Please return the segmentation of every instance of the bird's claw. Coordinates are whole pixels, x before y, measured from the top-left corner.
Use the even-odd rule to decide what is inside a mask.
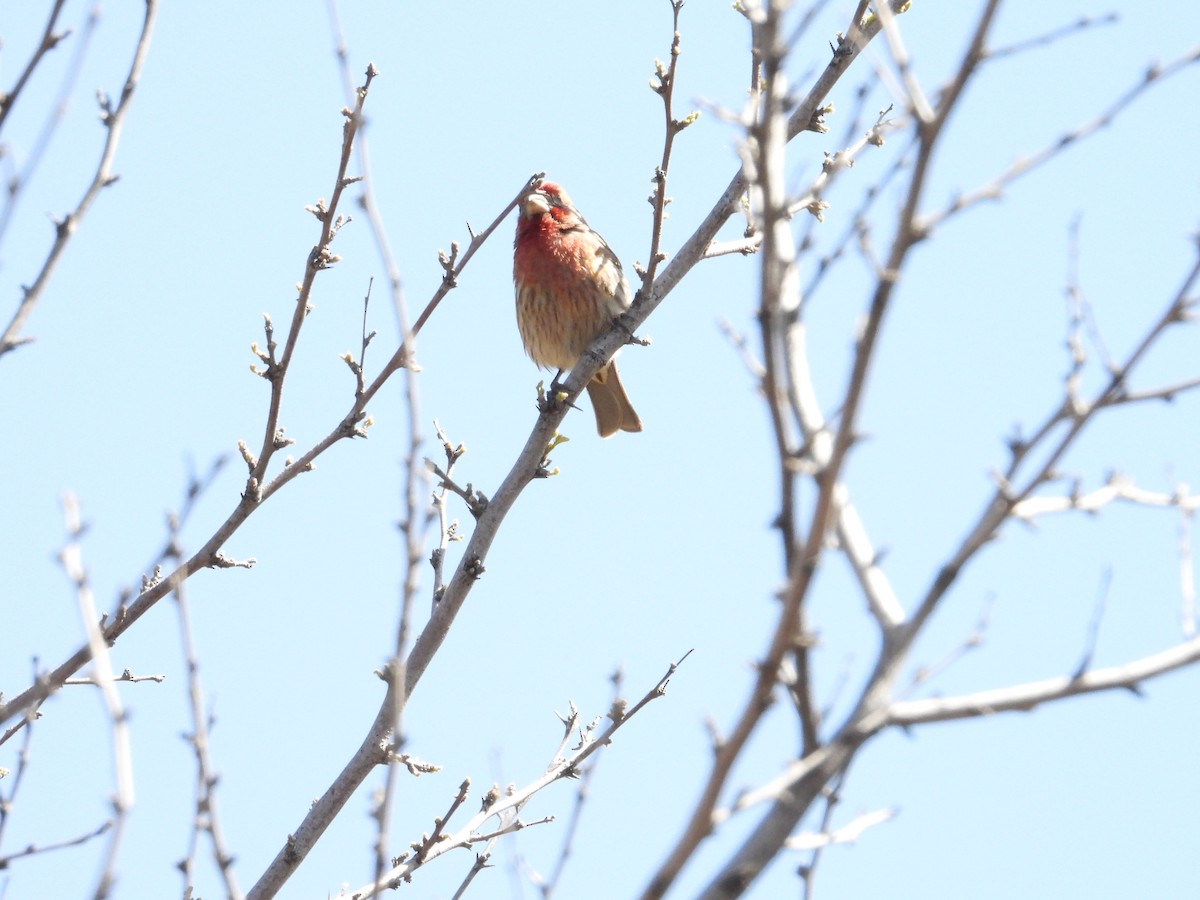
[[[537,407],[540,412],[546,412],[561,403],[566,403],[570,408],[578,409],[577,405],[569,400],[570,396],[557,376],[552,381],[548,391],[543,387],[543,383],[539,382],[537,389]]]

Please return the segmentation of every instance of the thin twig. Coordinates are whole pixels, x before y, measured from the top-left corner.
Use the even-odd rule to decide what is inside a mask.
[[[109,819],[91,831],[73,838],[56,842],[37,844],[30,844],[20,850],[8,855],[0,856],[0,870],[7,869],[13,861],[57,850],[83,845],[108,832],[113,827],[113,820]]]
[[[100,689],[111,725],[115,789],[112,801],[111,835],[93,896],[98,900],[108,897],[115,880],[116,864],[128,814],[134,803],[134,788],[132,756],[127,718],[116,686],[107,644],[104,639],[88,578],[82,562],[82,547],[80,541],[83,531],[78,504],[74,496],[68,492],[62,496],[68,541],[59,558],[64,571],[74,586],[81,617],[87,636],[97,683]]]
[[[798,532],[786,541],[787,580],[780,616],[765,657],[758,665],[755,682],[735,726],[719,752],[683,834],[646,889],[643,898],[661,898],[711,828],[711,816],[724,783],[767,707],[784,654],[795,655],[800,688],[806,691],[806,629],[802,609],[836,515],[836,489],[843,464],[856,437],[858,413],[866,388],[866,378],[894,292],[895,277],[879,277],[857,339],[852,367],[828,461],[816,475],[817,492],[803,537]],[[810,700],[801,714],[804,736],[804,769],[710,883],[705,897],[727,896],[727,885],[746,884],[761,871],[828,780],[848,765],[861,738],[857,733],[821,746],[814,735],[816,711]],[[981,15],[953,85],[943,92],[935,118],[918,126],[923,149],[916,160],[898,218],[896,235],[884,270],[897,274],[921,236],[913,226],[933,153],[947,118],[976,68],[997,6],[993,0]],[[781,191],[768,180],[761,186],[764,196],[763,296],[780,299],[799,289],[786,281],[791,264],[788,232],[779,210]],[[770,7],[755,24],[755,41],[762,49],[766,69],[779,10]],[[859,21],[835,53],[835,63],[858,50],[872,33]],[[747,177],[763,178],[782,149],[770,141],[769,131],[764,150],[756,170],[748,170]],[[767,97],[763,123],[768,125],[779,116]],[[787,131],[811,126],[811,118],[802,124],[793,113]],[[780,354],[780,347],[768,343],[769,352]],[[769,96],[773,79],[765,79]],[[785,535],[791,526],[781,522]]]
[[[1012,515],[1030,517],[1034,492],[1051,478],[1062,459],[1100,412],[1112,405],[1139,364],[1168,329],[1187,320],[1192,303],[1189,297],[1200,277],[1199,257],[1175,294],[1135,347],[1090,401],[1080,398],[1075,403],[1064,403],[1051,412],[1032,439],[1012,445],[1012,458],[1005,472],[997,477],[998,486],[974,525],[956,551],[945,563],[907,625],[899,649],[909,646],[919,630],[949,589],[968,560],[993,539],[1002,525]],[[1025,474],[1025,462],[1034,457],[1033,450],[1038,450],[1033,471]]]
[[[448,835],[441,831],[450,815],[463,804],[456,802],[445,817],[438,820],[438,841],[428,838],[413,844],[414,854],[403,858],[380,879],[349,892],[349,896],[363,900],[408,881],[417,870],[450,851],[489,841],[529,826],[550,821],[550,817],[524,823],[516,816],[531,797],[557,781],[578,777],[583,763],[591,756],[610,744],[616,732],[652,701],[664,695],[670,679],[692,651],[688,650],[678,661],[672,663],[665,674],[632,708],[623,701],[614,701],[608,715],[608,725],[601,730],[599,717],[578,733],[579,743],[564,756],[566,741],[577,732],[578,711],[563,719],[564,737],[554,754],[551,764],[539,778],[521,788],[511,787],[503,793],[495,786],[484,796],[480,810],[456,831]],[[499,818],[501,826],[492,832],[481,833],[481,825],[494,816]],[[468,781],[463,784],[460,794],[470,785]],[[491,846],[482,855],[490,858]]]
[[[1024,39],[1005,46],[989,50],[988,55],[990,60],[997,60],[1009,56],[1019,54],[1056,43],[1065,38],[1095,27],[1117,24],[1119,16],[1115,11],[1098,16],[1084,16],[1068,24],[1049,30],[1043,34]]]
[[[1189,639],[1197,634],[1197,614],[1195,594],[1195,577],[1192,547],[1192,534],[1191,525],[1194,511],[1181,507],[1178,531],[1178,547],[1181,603],[1180,612],[1180,624],[1183,635]]]
[[[902,698],[910,695],[923,685],[928,683],[950,668],[968,654],[982,646],[995,603],[995,595],[989,595],[986,599],[983,609],[971,632],[954,648],[941,658],[929,664],[918,667],[912,677],[911,683],[907,690],[900,692],[898,696]]]
[[[179,583],[174,591],[181,641],[181,648],[187,672],[187,693],[192,726],[191,733],[184,736],[195,756],[196,774],[194,810],[187,854],[179,864],[185,889],[194,883],[193,874],[201,833],[207,833],[211,841],[213,861],[224,883],[226,894],[232,900],[240,900],[243,896],[233,869],[234,856],[228,848],[221,823],[216,794],[218,778],[210,753],[210,733],[216,718],[206,706],[198,656],[196,652],[184,583]],[[171,544],[177,547],[178,534],[173,534]]]
[[[37,46],[11,89],[6,92],[0,92],[0,129],[2,129],[9,113],[12,110],[33,73],[46,54],[57,47],[71,33],[69,29],[63,32],[55,33],[55,27],[59,16],[67,0],[55,0],[47,18],[47,22]]]
[[[1092,616],[1088,629],[1085,647],[1079,664],[1075,671],[1076,677],[1080,677],[1092,667],[1099,639],[1101,626],[1106,609],[1113,574],[1111,566],[1107,566],[1104,570],[1097,590],[1097,594]]]
[[[830,831],[834,812],[840,801],[840,789],[846,778],[846,771],[842,771],[836,778],[833,783],[822,792],[824,803],[819,833],[825,836]],[[816,873],[825,845],[818,843],[812,849],[811,855],[807,863],[800,865],[798,873],[801,879],[803,900],[815,900]]]
[[[42,125],[32,142],[24,163],[19,172],[15,171],[7,180],[4,206],[0,214],[0,244],[14,219],[24,191],[32,182],[40,165],[45,159],[54,135],[67,113],[72,95],[100,19],[100,8],[97,3],[88,11],[54,102],[50,104]],[[40,43],[14,90],[19,92],[34,66],[41,61],[46,50],[53,48],[70,34],[70,30],[56,35],[52,33],[53,25],[63,4],[57,1]],[[8,111],[12,108],[15,97],[0,95],[0,128]]]
[[[682,119],[675,119],[673,109],[673,101],[676,84],[678,63],[681,52],[681,34],[679,30],[679,18],[685,0],[668,0],[672,9],[672,39],[669,52],[669,63],[665,65],[656,58],[655,65],[657,82],[651,81],[651,88],[662,98],[664,118],[664,137],[661,158],[654,175],[654,189],[649,198],[653,211],[650,249],[646,268],[635,267],[641,277],[642,285],[638,293],[640,297],[647,297],[652,290],[657,267],[666,258],[661,250],[662,232],[666,214],[666,207],[670,200],[666,195],[667,181],[675,136],[695,121],[699,113],[693,113]]]
[[[1193,637],[1165,650],[1118,665],[1100,669],[959,696],[941,697],[895,702],[887,708],[880,725],[908,728],[916,725],[993,715],[1005,712],[1030,712],[1041,706],[1085,694],[1118,690],[1140,695],[1142,683],[1167,673],[1200,662],[1200,637]]]
[[[0,787],[8,787],[7,793],[0,789],[0,845],[2,845],[4,834],[30,763],[33,735],[35,731],[34,724],[40,715],[36,707],[29,710],[22,719],[4,732],[0,739],[0,747],[19,732],[23,731],[23,738],[15,760],[16,769],[15,773],[5,770],[0,773]],[[36,657],[33,662],[34,676],[38,675]],[[0,870],[4,867],[0,858]]]
[[[295,477],[311,469],[314,458],[339,440],[364,435],[365,405],[387,378],[377,378],[329,435],[265,485],[261,482],[273,453],[290,443],[278,425],[281,385],[296,344],[298,329],[304,318],[312,275],[336,261],[328,245],[344,221],[336,216],[336,201],[345,187],[353,181],[345,175],[353,139],[356,116],[347,109],[339,171],[332,204],[318,203],[312,210],[321,221],[321,238],[310,254],[306,266],[308,288],[303,288],[283,355],[278,357],[271,322],[267,322],[267,349],[259,355],[268,368],[262,374],[272,382],[272,395],[263,446],[257,457],[243,443],[242,451],[249,470],[247,485],[239,503],[201,548],[167,577],[148,579],[141,593],[126,608],[123,604],[114,618],[105,622],[104,640],[111,644],[169,592],[171,585],[178,584],[204,567],[252,566],[255,560],[235,561],[221,553],[221,547],[263,502]],[[0,723],[46,698],[89,660],[92,651],[85,645],[43,678],[7,703],[0,704]],[[360,103],[366,101],[366,85],[362,87]],[[375,71],[369,67],[368,84]],[[149,0],[152,8],[158,0]]]
[[[1039,168],[1088,137],[1111,124],[1122,114],[1147,90],[1191,65],[1200,62],[1200,45],[1167,64],[1151,66],[1137,82],[1096,117],[1057,137],[1040,150],[1026,157],[1019,159],[998,177],[973,191],[957,196],[941,210],[924,216],[920,222],[921,229],[928,235],[945,220],[983,202],[1001,199],[1006,188],[1020,178]]]
[[[70,239],[102,190],[118,178],[112,171],[117,148],[132,99],[139,82],[144,62],[148,52],[159,0],[145,0],[145,11],[141,31],[118,103],[113,107],[106,96],[101,96],[102,117],[106,130],[106,138],[93,179],[76,207],[63,219],[57,223],[55,240],[38,274],[31,285],[25,289],[19,306],[0,338],[0,357],[32,339],[21,336],[20,332],[42,295]]]
[[[570,858],[582,818],[582,814],[589,795],[590,786],[598,763],[594,762],[580,770],[579,784],[575,794],[575,800],[564,831],[561,845],[549,878],[538,886],[541,895],[545,900],[549,900],[558,886],[565,872],[567,864]],[[618,694],[614,696],[614,704],[619,698],[619,672],[613,677]]]

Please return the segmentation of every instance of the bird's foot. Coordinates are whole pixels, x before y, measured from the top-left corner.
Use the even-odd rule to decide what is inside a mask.
[[[551,382],[548,391],[543,386],[543,382],[538,383],[537,392],[538,396],[537,405],[540,412],[545,412],[563,403],[574,409],[578,409],[577,405],[570,401],[570,396],[561,380],[563,372],[559,371]]]

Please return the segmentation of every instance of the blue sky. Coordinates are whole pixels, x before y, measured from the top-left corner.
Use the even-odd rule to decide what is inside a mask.
[[[139,581],[192,472],[233,455],[182,533],[195,549],[236,503],[245,478],[235,442],[260,440],[268,387],[249,371],[264,312],[284,323],[317,226],[303,207],[331,193],[345,103],[323,2],[165,4],[116,163],[121,176],[85,220],[25,332],[37,341],[0,361],[0,453],[1,689],[8,697],[77,648],[83,634],[71,589],[54,559],[64,540],[59,494],[74,491],[89,523],[83,550],[100,606]],[[754,382],[716,323],[753,333],[757,261],[735,256],[707,261],[676,289],[643,329],[654,344],[622,352],[622,377],[647,429],[600,442],[587,409],[568,417],[559,476],[528,488],[492,549],[486,574],[405,713],[411,751],[444,770],[401,784],[393,830],[397,853],[444,811],[461,780],[524,784],[540,774],[559,740],[555,710],[606,711],[614,668],[637,698],[691,648],[667,695],[627,725],[601,759],[561,897],[629,896],[638,892],[679,833],[709,762],[705,717],[727,728],[747,695],[781,586],[772,445]],[[1014,425],[1031,431],[1062,399],[1070,223],[1079,219],[1082,280],[1109,352],[1123,358],[1165,305],[1194,260],[1198,189],[1191,115],[1200,71],[1194,67],[1151,91],[1095,137],[1013,184],[1002,199],[957,216],[914,254],[888,319],[846,479],[903,604],[920,597],[989,495]],[[661,105],[646,85],[671,38],[666,1],[521,5],[342,3],[342,20],[356,82],[370,60],[381,70],[367,105],[375,189],[415,316],[441,280],[436,252],[488,223],[535,170],[559,180],[629,268],[649,250],[649,180],[661,150]],[[1150,683],[1142,697],[1102,695],[1017,715],[881,735],[854,762],[835,822],[887,806],[900,815],[823,858],[818,884],[825,897],[1183,897],[1194,867],[1179,847],[1195,808],[1196,671]],[[201,572],[187,584],[205,688],[218,721],[212,737],[223,823],[245,891],[357,746],[382,695],[373,671],[391,650],[403,559],[398,532],[407,422],[399,381],[377,396],[370,440],[340,444],[251,518],[224,549],[254,569]],[[990,603],[986,642],[920,692],[957,694],[1072,672],[1082,655],[1096,598],[1111,576],[1096,663],[1110,666],[1179,641],[1178,515],[1114,504],[1097,517],[1055,516],[1030,529],[1013,524],[969,567],[915,651],[914,664],[931,664],[958,646]],[[1194,47],[1200,16],[1173,3],[1125,4],[1121,20],[988,65],[953,120],[924,204],[934,211],[1108,108],[1156,60],[1172,60]],[[418,340],[420,402],[427,455],[437,458],[432,420],[469,448],[455,474],[489,494],[504,476],[533,426],[537,370],[523,354],[512,314],[510,223],[480,251]],[[193,782],[177,617],[165,601],[117,643],[113,664],[168,680],[121,687],[131,713],[137,796],[119,866],[118,898],[179,896]],[[710,108],[740,108],[749,71],[747,27],[725,2],[693,0],[684,8],[678,104],[705,112],[676,142],[665,244],[668,254],[690,234],[735,170],[737,131]],[[350,404],[354,384],[339,355],[357,349],[366,284],[376,278],[368,368],[395,345],[396,328],[365,217],[338,237],[342,262],[321,277],[285,398],[283,424],[302,449],[324,435]],[[2,852],[76,836],[103,821],[112,790],[110,741],[97,694],[75,687],[46,704]],[[47,216],[75,203],[99,149],[93,90],[119,91],[140,11],[106,6],[65,117],[0,249],[0,300],[11,309],[52,239]],[[1198,483],[1196,398],[1105,415],[1062,466],[1092,488],[1115,468],[1149,491]],[[845,670],[860,680],[875,654],[875,630],[843,561],[828,556],[813,596],[818,692],[828,700]],[[852,255],[806,308],[815,383],[828,414],[839,397],[871,273]],[[320,898],[371,878],[370,779],[281,895]],[[512,870],[514,853],[549,872],[573,801],[571,785],[555,785],[528,805],[525,818],[559,817],[502,845],[473,896],[535,896]],[[901,22],[917,75],[931,95],[952,71],[977,4],[916,3]],[[101,843],[15,863],[0,879],[5,900],[89,891]],[[855,89],[888,60],[880,43],[836,89],[829,135],[802,135],[788,150],[797,193],[844,142]],[[862,194],[908,144],[899,134],[841,178],[816,237],[827,248],[847,229]],[[794,720],[781,705],[763,724],[726,795],[769,779],[797,750]],[[1010,2],[999,17],[994,45],[1020,41],[1107,8]],[[20,165],[69,56],[57,52],[2,137]],[[1196,331],[1177,328],[1134,379],[1142,389],[1195,376]],[[804,35],[788,65],[793,85],[807,86],[855,4],[841,4]],[[24,3],[4,16],[0,84],[11,85],[42,16]],[[756,820],[753,809],[706,844],[676,894],[694,894]],[[472,862],[465,852],[431,865],[405,890],[417,897],[447,897]],[[781,857],[751,896],[795,896],[796,858]],[[891,187],[879,197],[876,248],[883,248],[900,195]],[[221,896],[217,877],[201,864],[196,894]],[[893,99],[876,87],[867,118]],[[65,19],[80,24],[87,8],[70,3]]]

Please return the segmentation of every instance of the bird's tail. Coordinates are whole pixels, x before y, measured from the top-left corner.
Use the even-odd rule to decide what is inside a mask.
[[[598,431],[601,437],[608,437],[620,430],[631,432],[642,432],[642,422],[630,402],[621,383],[615,362],[611,362],[586,385],[594,409]]]

